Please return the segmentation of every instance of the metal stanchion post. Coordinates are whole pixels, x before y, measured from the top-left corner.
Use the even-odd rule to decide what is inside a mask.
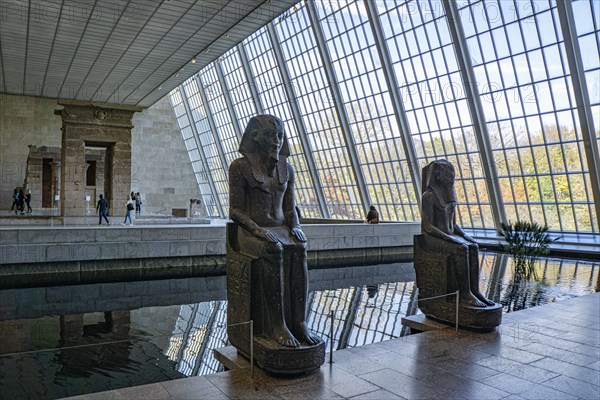
[[[456,301],[455,299],[456,309],[456,313],[455,332],[458,333],[459,315],[459,293],[458,289],[455,293]]]
[[[334,330],[333,326],[334,322],[334,311],[331,311],[330,317],[331,321],[330,326],[330,356],[329,363],[332,364],[333,362],[333,348]]]
[[[250,320],[250,325],[249,323],[250,329],[250,365],[251,377],[253,380],[254,376],[254,366],[253,347],[253,320]]]

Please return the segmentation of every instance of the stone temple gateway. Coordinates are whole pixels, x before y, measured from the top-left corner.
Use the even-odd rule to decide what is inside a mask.
[[[62,122],[62,133],[60,194],[61,216],[81,216],[87,211],[86,198],[87,169],[93,164],[86,162],[86,148],[104,149],[104,195],[111,205],[129,192],[131,187],[131,142],[132,118],[134,113],[142,111],[142,107],[109,105],[98,106],[90,103],[70,101],[59,102],[63,109],[55,110],[55,114],[61,116]]]

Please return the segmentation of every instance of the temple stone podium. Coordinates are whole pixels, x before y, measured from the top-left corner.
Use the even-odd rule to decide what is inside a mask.
[[[458,323],[460,327],[476,331],[491,331],[502,322],[502,306],[486,298],[479,290],[479,262],[478,247],[475,241],[463,232],[456,222],[455,209],[457,200],[454,188],[454,167],[445,160],[437,160],[423,168],[422,225],[422,234],[414,236],[414,264],[416,275],[416,282],[419,292],[419,308],[427,317],[452,325],[456,324],[456,296],[448,295],[459,290]]]
[[[300,227],[293,197],[294,181],[294,170],[287,161],[289,150],[280,118],[269,115],[260,115],[250,119],[241,141],[239,150],[244,157],[234,160],[229,169],[230,197],[230,217],[234,222],[227,224],[227,330],[229,339],[240,354],[249,359],[252,350],[255,362],[264,370],[274,374],[299,374],[317,369],[323,364],[325,356],[325,343],[309,330],[305,322],[308,275],[306,256],[306,237]],[[250,336],[249,321],[253,321],[253,334]]]

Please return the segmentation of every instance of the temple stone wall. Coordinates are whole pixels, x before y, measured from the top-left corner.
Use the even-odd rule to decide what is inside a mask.
[[[26,174],[29,145],[61,147],[61,118],[53,114],[57,102],[53,100],[21,96],[16,96],[0,94],[0,211],[9,210],[12,204],[13,188],[23,186]],[[32,207],[38,201],[32,199]]]
[[[132,173],[131,180],[132,190],[141,194],[143,203],[142,207],[145,212],[170,214],[173,208],[189,208],[190,199],[201,197],[188,155],[174,114],[168,97],[164,97],[150,108],[133,115],[132,148]]]
[[[199,198],[200,194],[180,132],[168,98],[164,98],[148,109],[134,115],[131,143],[131,190],[142,193],[145,211],[169,214],[173,208],[189,208],[189,198]],[[26,174],[29,145],[61,147],[61,117],[53,114],[58,102],[54,100],[22,96],[0,95],[0,210],[5,211],[11,208],[13,188],[23,186]],[[34,210],[41,199],[31,199]]]

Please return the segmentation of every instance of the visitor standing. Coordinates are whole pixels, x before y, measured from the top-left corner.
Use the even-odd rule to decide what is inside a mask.
[[[104,198],[102,194],[100,194],[96,209],[98,211],[99,215],[99,225],[102,225],[102,218],[104,218],[109,226],[111,224],[107,217],[107,211],[109,207],[109,205],[108,201]]]
[[[19,189],[15,188],[13,194],[13,202],[10,210],[9,213],[13,211],[14,210],[16,215],[18,208],[18,190]]]
[[[142,206],[141,196],[139,192],[137,192],[135,196],[135,202],[136,214],[138,214],[138,216],[141,212],[141,204]]]
[[[21,215],[24,215],[24,209],[25,199],[24,194],[22,189],[19,189],[18,198],[18,211],[20,211]]]
[[[134,211],[134,205],[130,195],[126,203],[126,213],[123,225],[127,225],[127,220],[129,220],[129,222],[132,226],[133,224],[131,216],[133,209]]]
[[[31,200],[32,196],[31,194],[31,190],[28,190],[28,192],[25,197],[25,201],[27,205],[27,213],[32,213],[32,209],[30,205]]]

